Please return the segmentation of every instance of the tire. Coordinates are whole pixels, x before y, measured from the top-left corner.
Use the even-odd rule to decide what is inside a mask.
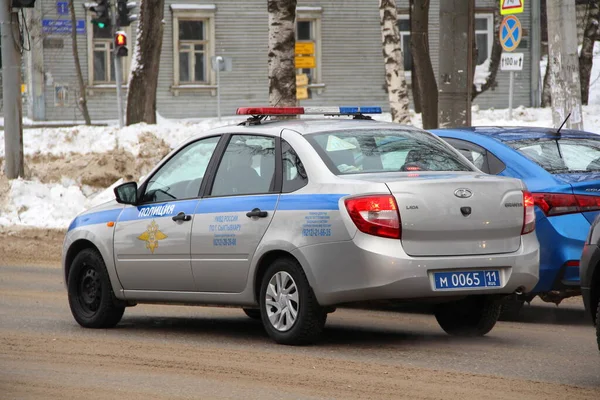
[[[295,260],[284,258],[275,260],[268,268],[262,280],[260,292],[260,304],[261,318],[265,329],[270,337],[279,344],[292,345],[301,345],[313,343],[320,337],[326,321],[327,313],[318,303],[315,296],[301,267]],[[284,298],[278,301],[276,295],[282,292],[278,286],[283,286],[285,292],[289,291]],[[275,290],[269,286],[272,282]],[[296,309],[296,318],[292,317]],[[281,278],[278,282],[277,275]],[[269,304],[266,303],[269,296]]]
[[[454,302],[442,304],[437,306],[435,312],[435,316],[439,324],[444,331],[451,335],[460,336],[483,336],[492,330],[499,317],[501,309],[501,303],[495,299],[488,296],[473,296]]]
[[[599,351],[600,351],[600,298],[599,300],[596,315],[596,329],[597,343]]]
[[[252,319],[259,320],[261,320],[261,313],[260,309],[254,309],[244,308],[243,310],[246,315]]]
[[[68,298],[71,311],[74,318],[81,326],[88,328],[112,328],[121,320],[125,307],[120,305],[114,294],[104,262],[97,250],[88,248],[77,254],[71,265],[67,283],[68,289]]]
[[[524,305],[525,301],[514,298],[511,297],[503,301],[501,307],[500,320],[507,321],[514,321],[519,319],[521,311]]]

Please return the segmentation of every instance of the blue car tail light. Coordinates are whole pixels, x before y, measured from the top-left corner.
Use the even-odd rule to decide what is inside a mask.
[[[562,215],[566,214],[600,210],[600,196],[594,196],[567,194],[554,193],[533,193],[534,202],[544,213],[547,216]]]

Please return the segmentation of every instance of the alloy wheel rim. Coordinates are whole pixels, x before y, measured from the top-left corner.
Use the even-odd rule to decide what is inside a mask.
[[[284,271],[280,271],[273,275],[268,284],[266,294],[266,310],[268,318],[272,326],[278,331],[283,332],[290,330],[296,322],[299,309],[299,301],[298,290],[295,282],[291,275]]]

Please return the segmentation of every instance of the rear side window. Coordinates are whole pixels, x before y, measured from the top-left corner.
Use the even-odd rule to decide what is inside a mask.
[[[542,139],[505,142],[510,146],[536,163],[546,170],[551,173],[600,172],[600,140],[588,139],[561,138],[559,139]]]
[[[316,150],[332,172],[338,175],[344,174],[391,172],[406,171],[472,171],[471,167],[457,156],[447,144],[426,132],[414,130],[378,129],[374,130],[350,130],[319,133],[305,136]]]

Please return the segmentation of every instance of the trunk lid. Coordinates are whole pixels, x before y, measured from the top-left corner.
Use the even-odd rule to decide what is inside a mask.
[[[402,228],[402,245],[407,254],[413,256],[450,256],[495,254],[515,252],[520,248],[524,211],[522,185],[518,180],[486,175],[437,173],[439,174],[422,173],[404,179],[392,180],[388,178],[385,182],[396,199],[399,208]]]

